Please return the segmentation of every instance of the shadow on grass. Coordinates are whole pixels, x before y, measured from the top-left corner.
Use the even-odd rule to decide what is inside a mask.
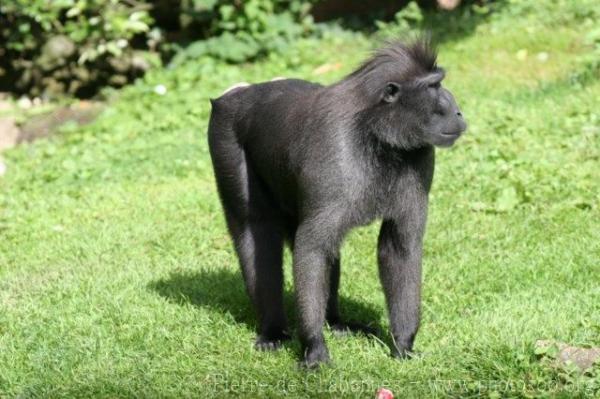
[[[187,272],[173,272],[169,277],[151,283],[148,287],[174,303],[183,304],[188,303],[201,308],[205,308],[231,315],[236,322],[244,324],[253,329],[257,330],[257,317],[246,292],[240,271],[227,269],[205,270],[193,273]],[[376,336],[381,337],[384,330],[379,323],[380,311],[373,306],[344,296],[340,296],[340,310],[343,318],[353,322],[365,324],[376,331]],[[290,324],[293,330],[297,320],[294,302],[293,293],[286,289],[284,293],[284,302]]]

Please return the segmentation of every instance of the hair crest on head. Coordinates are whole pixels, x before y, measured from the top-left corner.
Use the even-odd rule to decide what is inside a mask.
[[[431,41],[430,35],[424,35],[404,41],[396,39],[387,41],[384,46],[373,52],[372,56],[362,63],[362,65],[349,75],[344,80],[367,79],[374,71],[388,70],[393,73],[406,79],[438,70],[437,63],[437,52]]]

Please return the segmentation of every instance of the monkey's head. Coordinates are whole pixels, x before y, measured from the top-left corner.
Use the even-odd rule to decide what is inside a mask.
[[[467,125],[452,94],[441,85],[445,75],[444,70],[436,66],[436,54],[427,40],[419,40],[407,45],[398,42],[380,50],[358,70],[348,77],[356,80],[361,94],[364,98],[358,120],[360,130],[372,133],[380,140],[390,145],[406,149],[417,148],[429,145],[444,147],[451,146],[466,129]]]

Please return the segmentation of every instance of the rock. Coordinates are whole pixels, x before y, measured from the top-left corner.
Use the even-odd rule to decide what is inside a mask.
[[[17,102],[17,104],[20,108],[24,109],[28,109],[31,108],[32,104],[31,100],[27,97],[21,97]]]
[[[125,73],[131,69],[131,60],[124,57],[111,57],[108,61],[110,65],[116,72],[121,73]]]
[[[49,136],[59,129],[64,124],[70,122],[74,122],[80,125],[86,124],[92,121],[99,115],[103,108],[103,104],[86,101],[82,101],[81,103],[72,105],[68,107],[63,107],[56,109],[51,112],[35,116],[24,123],[21,127],[21,132],[18,138],[18,143],[25,142],[30,142],[38,138]]]
[[[239,82],[231,86],[224,91],[221,95],[224,95],[229,92],[235,89],[245,87],[250,86],[250,84],[246,82]],[[165,89],[165,94],[166,92],[166,87]],[[156,93],[156,89],[155,87],[155,91]]]
[[[9,101],[10,97],[8,93],[0,92],[0,112],[3,111],[11,110],[13,107],[12,103]],[[0,75],[1,77],[1,72]]]
[[[149,62],[143,57],[140,55],[136,54],[132,56],[131,61],[131,67],[134,69],[141,71],[145,71],[149,70],[151,66]]]
[[[332,71],[336,71],[340,69],[342,66],[342,64],[338,62],[334,63],[327,63],[320,66],[313,70],[313,74],[316,75],[321,75]]]
[[[128,81],[127,76],[119,74],[115,74],[110,77],[108,81],[110,85],[117,86],[121,86],[125,85]]]
[[[451,10],[456,8],[460,4],[460,0],[437,0],[438,6],[442,9],[447,10]]]
[[[595,347],[587,348],[571,346],[565,343],[548,340],[538,340],[535,345],[536,353],[544,356],[554,349],[559,350],[555,357],[555,365],[564,366],[570,362],[577,366],[581,371],[585,371],[591,368],[593,364],[600,361],[600,347]]]
[[[71,39],[66,36],[62,35],[56,35],[58,36],[51,37],[45,44],[42,49],[42,53],[43,57],[50,61],[58,60],[62,60],[74,54],[76,48],[74,43]]]
[[[20,133],[20,131],[15,122],[14,118],[9,117],[0,119],[0,151],[13,147],[17,144]]]

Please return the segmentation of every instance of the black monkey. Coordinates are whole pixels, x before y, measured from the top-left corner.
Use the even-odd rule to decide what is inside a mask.
[[[304,364],[310,368],[330,359],[321,330],[326,320],[333,328],[345,328],[338,311],[338,294],[341,242],[349,229],[381,218],[383,222],[378,241],[379,272],[387,303],[394,346],[393,355],[403,357],[410,353],[419,326],[422,242],[425,227],[429,193],[434,169],[434,146],[450,147],[467,127],[452,94],[440,85],[445,72],[436,65],[436,54],[426,39],[407,43],[397,42],[379,50],[359,68],[341,81],[327,87],[301,80],[289,79],[236,87],[213,101],[208,136],[215,176],[229,231],[234,241],[248,292],[258,312],[260,328],[256,343],[258,349],[274,349],[288,336],[282,298],[282,247],[287,239],[293,251],[293,277],[299,317],[299,335],[304,353]]]

